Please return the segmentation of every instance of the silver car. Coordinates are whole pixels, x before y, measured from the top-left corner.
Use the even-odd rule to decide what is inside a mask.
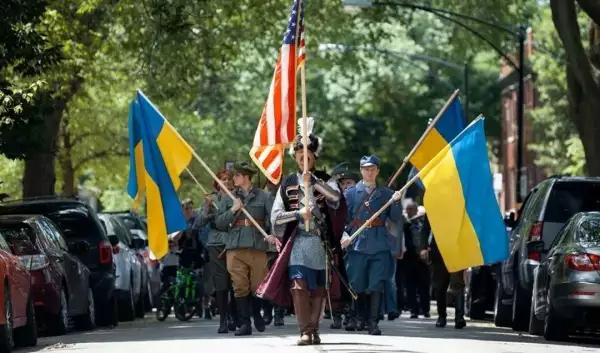
[[[113,261],[116,267],[116,276],[115,287],[119,304],[119,319],[122,321],[130,321],[134,320],[136,316],[143,317],[145,312],[142,291],[142,286],[145,282],[142,278],[144,271],[142,271],[142,264],[132,246],[132,240],[131,235],[127,228],[117,216],[110,214],[100,214],[99,217],[104,226],[113,249]]]
[[[548,252],[546,257],[535,271],[530,318],[530,332],[534,334],[543,334],[547,340],[559,340],[567,338],[570,331],[574,329],[586,331],[600,328],[600,212],[577,213],[571,218],[557,235]],[[541,250],[544,244],[539,244]]]

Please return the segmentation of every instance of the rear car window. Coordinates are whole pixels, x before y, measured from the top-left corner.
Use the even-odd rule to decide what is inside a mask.
[[[95,221],[86,214],[76,210],[65,210],[53,213],[47,215],[60,229],[66,239],[78,238],[95,239],[100,239],[104,237]]]
[[[17,225],[3,225],[0,229],[2,235],[8,244],[13,254],[18,255],[34,255],[39,253],[32,240],[34,236],[33,231],[29,226],[21,224]]]
[[[580,225],[575,233],[575,240],[580,243],[593,244],[600,244],[600,218],[593,219],[588,219],[583,221]]]
[[[544,222],[564,223],[575,214],[579,212],[600,211],[600,183],[584,182],[557,182],[552,189],[546,208]]]

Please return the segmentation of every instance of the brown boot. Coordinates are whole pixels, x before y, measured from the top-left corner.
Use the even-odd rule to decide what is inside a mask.
[[[294,307],[296,317],[301,335],[300,340],[296,343],[299,345],[312,345],[312,339],[310,321],[311,316],[310,305],[310,300],[309,291],[302,289],[291,289],[291,291]]]
[[[321,340],[319,334],[319,325],[320,319],[323,309],[324,303],[325,293],[324,289],[320,288],[313,291],[310,299],[311,303],[310,326],[313,336],[312,338],[313,344],[320,344]]]

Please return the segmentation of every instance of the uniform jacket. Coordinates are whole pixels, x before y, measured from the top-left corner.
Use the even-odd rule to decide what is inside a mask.
[[[346,231],[350,236],[356,230],[388,201],[392,196],[394,192],[387,187],[377,186],[369,195],[366,187],[362,180],[355,186],[350,188],[346,191],[345,196],[348,207],[348,212],[346,222]],[[385,226],[366,228],[357,238],[348,250],[369,254],[374,254],[384,251],[395,253],[399,251],[401,242],[399,234],[391,234]],[[393,203],[390,207],[379,216],[382,223],[391,222],[399,223],[401,227],[391,227],[397,229],[402,229],[401,225],[403,216],[401,206],[397,203]]]
[[[224,237],[224,242],[227,250],[248,248],[260,250],[265,252],[269,249],[269,245],[264,239],[263,235],[251,224],[247,226],[234,225],[238,221],[242,221],[247,218],[242,211],[232,212],[231,209],[233,202],[230,197],[223,197],[218,205],[219,210],[215,220],[216,229],[227,233]],[[244,206],[254,219],[261,223],[264,230],[268,232],[270,228],[270,214],[273,202],[271,196],[266,192],[254,186],[245,197],[239,188],[234,193],[235,196],[241,199]]]

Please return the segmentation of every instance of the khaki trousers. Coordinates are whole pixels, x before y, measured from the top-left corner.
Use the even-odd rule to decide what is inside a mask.
[[[267,256],[265,252],[259,250],[247,248],[248,249],[236,249],[227,251],[227,269],[231,278],[235,298],[241,298],[253,294],[256,290],[259,284],[264,278],[267,272]]]

